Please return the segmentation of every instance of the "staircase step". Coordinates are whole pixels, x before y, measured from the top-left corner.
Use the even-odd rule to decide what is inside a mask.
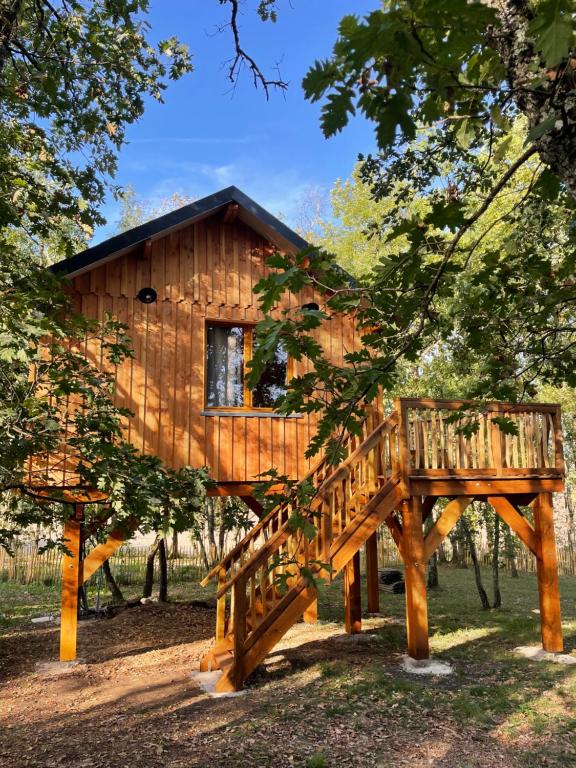
[[[200,663],[200,671],[203,672],[213,671],[220,668],[219,661],[219,657],[225,658],[227,654],[232,653],[234,642],[233,634],[231,634],[220,641],[203,656]]]
[[[215,655],[215,659],[217,663],[219,669],[225,672],[229,668],[233,665],[234,661],[234,654],[232,650],[224,652]]]

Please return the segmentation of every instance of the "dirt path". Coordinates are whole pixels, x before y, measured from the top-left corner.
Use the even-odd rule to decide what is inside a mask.
[[[12,768],[60,766],[79,768],[237,768],[309,766],[423,767],[427,766],[491,768],[504,765],[513,768],[521,765],[511,745],[483,729],[468,728],[465,735],[455,722],[434,714],[434,704],[419,715],[418,688],[413,707],[407,711],[405,700],[396,698],[398,671],[398,636],[402,628],[379,619],[367,620],[364,631],[384,633],[352,640],[343,635],[341,625],[296,626],[252,682],[247,694],[234,698],[209,698],[189,678],[213,640],[214,612],[177,604],[143,606],[124,611],[113,618],[80,623],[79,656],[86,661],[65,675],[36,670],[36,663],[57,659],[58,629],[30,626],[0,634],[0,764]],[[368,665],[378,671],[378,684],[361,687]],[[339,675],[342,665],[350,672],[345,685]],[[395,682],[396,688],[386,689],[388,679]]]

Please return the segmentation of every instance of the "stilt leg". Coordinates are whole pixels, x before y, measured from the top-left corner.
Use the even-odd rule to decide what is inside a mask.
[[[78,590],[80,583],[80,523],[78,511],[75,516],[66,522],[64,530],[65,545],[70,554],[64,554],[62,560],[61,626],[60,631],[60,661],[73,661],[76,657],[78,597]]]
[[[358,551],[344,568],[344,596],[345,624],[346,632],[350,634],[361,633],[361,589],[360,566],[360,555]]]
[[[407,626],[408,654],[415,659],[429,658],[428,619],[426,584],[426,565],[424,555],[424,544],[422,522],[422,503],[420,497],[411,497],[408,501],[404,502],[402,507],[403,529],[403,541],[402,546],[405,564],[406,614]]]
[[[378,562],[377,535],[375,531],[366,542],[365,546],[366,566],[367,598],[367,608],[369,613],[378,613],[380,608],[379,603],[379,577]]]
[[[539,593],[540,615],[542,642],[544,650],[551,652],[563,652],[563,644],[557,562],[553,518],[552,494],[547,493],[540,493],[533,504],[534,526],[538,542],[537,572]]]

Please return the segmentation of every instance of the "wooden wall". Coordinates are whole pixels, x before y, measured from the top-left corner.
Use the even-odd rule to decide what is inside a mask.
[[[281,418],[245,416],[238,412],[231,416],[204,415],[205,326],[208,318],[251,323],[262,318],[253,288],[267,271],[265,260],[274,247],[238,219],[226,224],[220,214],[163,237],[73,279],[79,309],[89,317],[103,318],[107,311],[129,326],[135,357],[116,370],[117,403],[135,413],[126,426],[127,437],[139,450],[159,455],[169,466],[209,466],[213,478],[221,482],[248,482],[272,466],[294,478],[303,477],[310,463],[303,457],[314,429],[314,417]],[[318,338],[336,364],[355,344],[351,318],[332,318]],[[143,286],[157,290],[157,302],[145,306],[134,297]],[[316,299],[309,288],[299,295],[288,297],[285,304],[298,306]],[[88,353],[93,359],[97,352],[88,345]]]

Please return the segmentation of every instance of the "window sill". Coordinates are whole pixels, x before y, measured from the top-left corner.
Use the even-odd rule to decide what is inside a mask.
[[[303,418],[303,414],[294,414],[286,415],[280,414],[270,411],[244,410],[223,410],[212,409],[200,411],[202,416],[238,417],[263,418],[288,419],[299,419]]]

